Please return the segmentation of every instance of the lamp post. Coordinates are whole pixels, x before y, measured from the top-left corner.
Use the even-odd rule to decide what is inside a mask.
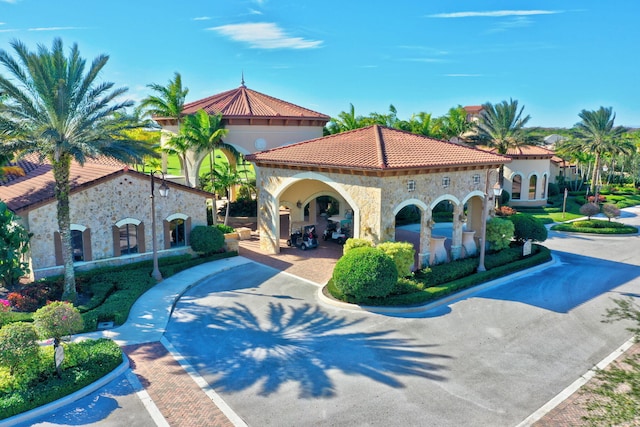
[[[482,272],[487,270],[484,264],[485,259],[486,243],[485,244],[486,236],[486,225],[488,213],[489,202],[492,202],[500,196],[502,192],[502,188],[498,182],[493,186],[493,190],[490,194],[489,182],[492,171],[498,172],[492,169],[487,169],[484,197],[482,208],[481,233],[480,238],[480,247],[479,264],[476,272]]]
[[[156,231],[155,199],[154,188],[155,190],[155,174],[161,174],[162,182],[159,188],[159,192],[162,197],[167,197],[169,189],[165,179],[165,174],[161,171],[154,170],[150,172],[151,188],[151,192],[150,196],[151,200],[152,232],[153,267],[152,276],[157,282],[163,280],[158,264],[157,242]]]

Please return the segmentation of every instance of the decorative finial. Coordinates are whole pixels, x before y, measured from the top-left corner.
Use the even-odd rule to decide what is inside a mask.
[[[245,85],[244,76],[244,72],[242,71],[241,83],[241,87],[246,87]]]

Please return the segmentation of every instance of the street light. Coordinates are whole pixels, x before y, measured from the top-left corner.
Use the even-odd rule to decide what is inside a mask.
[[[157,282],[163,280],[158,264],[156,229],[155,200],[154,194],[155,184],[155,173],[161,174],[162,182],[159,188],[159,192],[162,197],[167,197],[169,189],[168,185],[166,184],[165,175],[162,171],[155,170],[150,172],[151,188],[151,192],[150,196],[151,200],[152,232],[153,267],[152,276]]]
[[[479,264],[476,272],[482,272],[487,270],[484,264],[485,258],[486,223],[487,221],[489,202],[497,199],[502,193],[502,189],[498,181],[493,187],[493,190],[490,194],[489,179],[490,181],[491,172],[497,172],[495,169],[487,169],[484,197],[482,208],[481,233],[480,238],[480,247]]]

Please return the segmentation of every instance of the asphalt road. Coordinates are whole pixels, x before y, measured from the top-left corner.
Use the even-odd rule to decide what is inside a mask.
[[[221,274],[189,292],[179,301],[165,336],[191,363],[233,410],[250,425],[363,425],[512,426],[519,423],[629,338],[625,325],[601,323],[606,308],[612,306],[609,298],[640,292],[640,266],[560,252],[558,265],[411,318],[355,312],[316,304],[317,287],[287,275],[275,275],[272,269],[255,264]]]
[[[409,318],[347,310],[319,303],[315,285],[254,262],[217,275],[188,292],[179,302],[165,336],[242,419],[250,426],[339,425],[362,426],[392,425],[475,426],[515,426],[631,337],[625,329],[631,324],[601,322],[605,309],[613,306],[611,299],[640,295],[640,237],[570,236],[552,233],[545,244],[554,250],[556,265]],[[121,384],[122,388],[97,393],[83,404],[91,418],[73,418],[75,409],[65,408],[48,425],[146,425],[149,421],[132,387]],[[623,217],[624,222],[640,225],[639,208]],[[109,406],[97,406],[101,399]]]

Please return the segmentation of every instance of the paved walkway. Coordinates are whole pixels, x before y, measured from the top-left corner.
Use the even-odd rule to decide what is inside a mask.
[[[341,246],[330,242],[323,242],[325,246],[315,251],[301,251],[295,248],[285,248],[279,256],[267,256],[260,251],[256,239],[242,242],[239,257],[226,259],[198,266],[168,278],[149,291],[134,304],[126,324],[114,329],[85,334],[81,337],[94,338],[104,337],[113,339],[121,346],[129,358],[131,367],[151,399],[147,407],[150,412],[158,411],[162,416],[155,418],[158,425],[185,426],[243,426],[244,422],[218,399],[201,378],[197,378],[179,362],[179,357],[162,338],[175,303],[184,292],[218,272],[237,267],[248,262],[256,261],[318,283],[325,283],[330,276],[337,258],[341,252]],[[547,426],[561,426],[580,425],[583,412],[578,408],[581,398],[577,391],[556,408],[526,425]],[[16,422],[28,421],[27,414]],[[634,352],[640,351],[636,344]]]

